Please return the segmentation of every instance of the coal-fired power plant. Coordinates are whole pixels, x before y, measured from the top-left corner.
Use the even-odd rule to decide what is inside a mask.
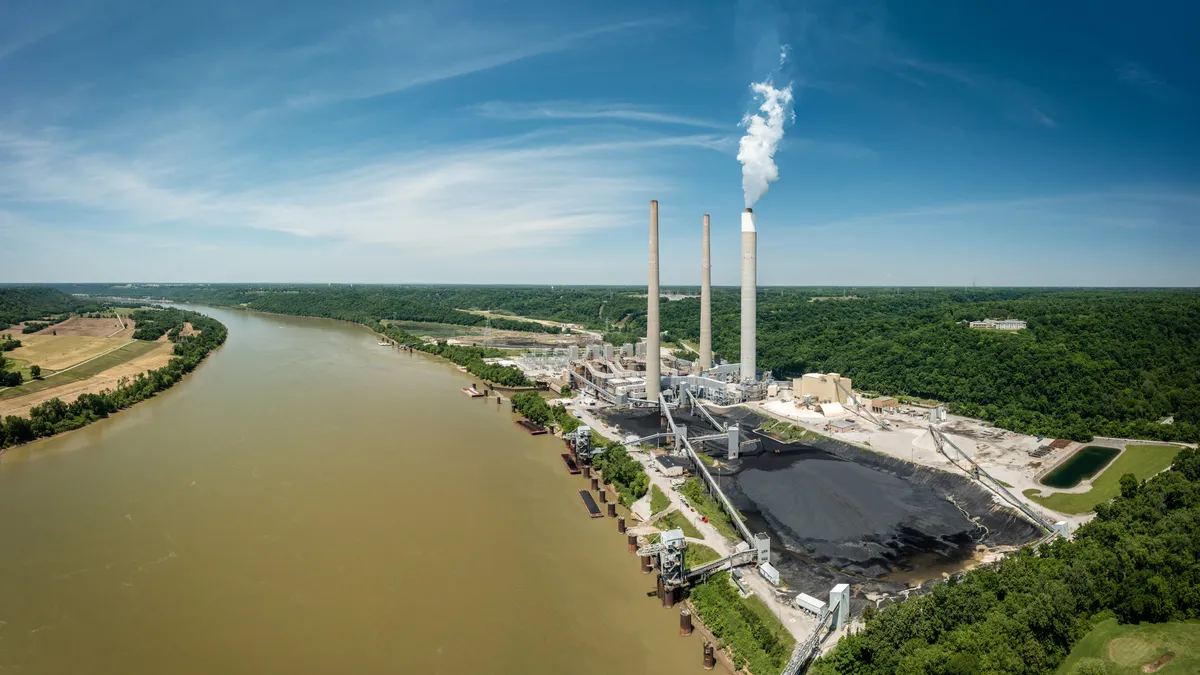
[[[756,380],[756,236],[755,217],[751,208],[746,208],[741,217],[741,343],[740,356],[741,378],[743,382]]]
[[[715,362],[712,348],[711,219],[708,214],[703,215],[702,236],[699,349],[695,363],[673,354],[661,354],[661,303],[658,201],[650,201],[650,219],[645,350],[640,343],[632,361],[624,364],[608,356],[608,364],[595,364],[581,375],[604,391],[600,396],[611,402],[638,401],[652,406],[658,404],[660,392],[670,401],[682,400],[682,387],[689,389],[695,396],[728,404],[746,400],[758,400],[766,392],[768,381],[759,382],[756,366],[756,342],[757,240],[755,215],[749,207],[741,215],[742,260],[741,265],[741,324],[740,363]],[[629,377],[641,366],[643,357],[645,379]]]

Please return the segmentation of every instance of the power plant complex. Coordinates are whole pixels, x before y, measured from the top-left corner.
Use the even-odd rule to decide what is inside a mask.
[[[695,396],[723,405],[764,398],[772,380],[770,372],[759,375],[756,366],[757,237],[755,215],[749,207],[741,215],[741,325],[740,364],[715,363],[712,351],[711,272],[711,220],[708,214],[703,215],[702,239],[699,348],[696,360],[690,361],[672,353],[664,354],[661,345],[659,232],[658,203],[655,199],[650,204],[646,339],[636,345],[596,345],[583,348],[571,347],[566,358],[568,371],[562,373],[561,381],[585,390],[608,403],[618,405],[657,405],[660,393],[669,401],[678,400],[685,388]]]

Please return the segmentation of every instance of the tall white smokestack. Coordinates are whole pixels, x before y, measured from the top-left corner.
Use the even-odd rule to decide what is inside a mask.
[[[706,213],[703,217],[702,244],[701,294],[700,321],[700,336],[698,368],[706,370],[712,367],[711,330],[711,275],[710,252],[710,216]]]
[[[741,380],[756,380],[756,233],[755,218],[751,208],[746,208],[741,217],[742,270],[741,291]]]
[[[660,298],[659,283],[658,200],[651,200],[650,205],[649,270],[647,304],[646,400],[657,402],[660,389],[660,373],[661,361],[659,307]]]

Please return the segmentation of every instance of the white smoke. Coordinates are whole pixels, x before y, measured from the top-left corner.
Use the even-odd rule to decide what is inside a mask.
[[[743,165],[743,185],[746,207],[752,207],[768,190],[769,184],[778,179],[778,169],[773,158],[784,133],[784,124],[789,116],[792,100],[792,89],[790,85],[782,89],[776,89],[769,79],[763,82],[751,84],[751,88],[757,100],[761,98],[762,102],[757,114],[746,114],[741,123],[748,132],[741,138],[737,158]],[[786,46],[781,55],[781,63],[786,57]]]

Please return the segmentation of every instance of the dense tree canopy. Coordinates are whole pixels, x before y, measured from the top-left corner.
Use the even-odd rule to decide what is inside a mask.
[[[1114,615],[1124,623],[1200,619],[1200,453],[1187,448],[1178,455],[1171,469],[1147,481],[1122,480],[1122,495],[1098,507],[1096,519],[1080,528],[1072,541],[1057,541],[1034,552],[1029,547],[997,564],[971,571],[961,579],[936,586],[932,593],[891,605],[869,621],[864,631],[845,638],[811,669],[814,675],[993,675],[1008,674],[1037,675],[1054,672],[1077,640],[1087,633],[1095,619]]]
[[[58,289],[46,286],[26,286],[24,287],[0,287],[0,330],[24,321],[97,310],[98,306],[97,302],[77,298]]]
[[[1191,290],[1077,289],[860,289],[760,288],[758,364],[782,378],[814,371],[844,373],[863,390],[946,401],[954,412],[983,418],[1014,431],[1087,440],[1095,435],[1172,440],[1200,440],[1200,292]],[[67,291],[99,295],[154,296],[363,321],[389,317],[457,323],[482,321],[460,309],[502,309],[527,317],[575,323],[603,331],[620,344],[645,334],[645,299],[640,289],[571,287],[207,286],[146,287],[70,286]],[[720,288],[713,292],[714,351],[736,359],[739,338],[739,297],[736,289]],[[668,340],[698,340],[699,300],[690,298],[662,303],[662,327]],[[973,330],[965,326],[967,320],[1011,317],[1028,321],[1029,329],[1013,333]],[[1173,416],[1174,424],[1158,423]]]

